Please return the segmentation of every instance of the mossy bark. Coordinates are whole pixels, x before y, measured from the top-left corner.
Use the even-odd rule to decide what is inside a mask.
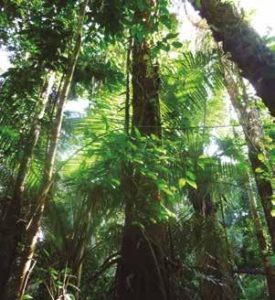
[[[233,4],[219,0],[204,0],[198,1],[190,0],[194,7],[199,10],[201,16],[206,19],[212,32],[214,37],[217,42],[222,42],[223,48],[226,53],[230,53],[232,61],[236,63],[242,72],[242,74],[254,87],[259,97],[261,97],[264,103],[269,110],[272,116],[275,116],[275,55],[266,45],[264,41],[259,35],[248,23],[233,5]]]
[[[166,224],[159,221],[159,217],[158,213],[161,208],[161,203],[159,197],[159,192],[156,184],[144,175],[133,172],[133,166],[125,169],[125,173],[122,180],[122,188],[125,195],[126,208],[125,211],[125,224],[122,241],[121,256],[117,271],[117,282],[116,299],[121,300],[170,300],[174,299],[172,293],[169,282],[169,276],[167,266],[167,231]],[[132,74],[133,96],[132,104],[133,110],[132,124],[143,136],[149,136],[153,134],[161,139],[161,127],[159,97],[159,87],[158,64],[153,62],[151,55],[151,49],[147,40],[139,41],[135,38],[132,53]],[[136,13],[136,22],[147,22],[150,14],[146,11]],[[150,27],[149,23],[146,26]],[[150,220],[155,220],[155,223]]]

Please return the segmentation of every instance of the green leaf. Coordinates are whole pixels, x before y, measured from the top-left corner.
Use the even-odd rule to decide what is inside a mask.
[[[178,33],[171,33],[167,34],[167,36],[165,38],[166,40],[176,38],[178,35]]]
[[[162,208],[163,208],[166,215],[167,216],[170,218],[176,219],[177,217],[175,213],[170,210],[165,206],[162,204],[161,203]]]
[[[161,23],[167,27],[169,29],[170,29],[172,24],[171,25],[171,21],[170,17],[169,17],[166,15],[161,15],[159,19]]]
[[[196,179],[196,177],[194,173],[190,171],[187,171],[186,174],[188,179],[192,180],[190,181],[195,181]]]
[[[259,167],[255,169],[255,172],[259,174],[264,172],[265,171],[261,168]]]
[[[180,48],[184,46],[183,45],[181,42],[176,41],[172,43],[172,46],[176,48]]]
[[[193,181],[187,179],[187,183],[192,187],[195,189],[197,189],[198,188],[196,183],[197,182]]]
[[[180,188],[183,188],[186,184],[186,179],[184,178],[180,178],[178,182]]]
[[[170,50],[170,45],[162,43],[161,43],[157,46],[159,46],[159,50],[160,49],[167,52]]]
[[[266,161],[265,160],[265,158],[264,154],[260,153],[258,155],[258,159],[262,162]]]

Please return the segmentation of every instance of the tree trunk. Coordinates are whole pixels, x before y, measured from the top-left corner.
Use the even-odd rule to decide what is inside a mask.
[[[83,25],[86,13],[86,8],[88,4],[89,0],[85,0],[82,4],[80,9],[79,16],[78,27],[76,33],[75,44],[70,59],[58,100],[56,114],[52,129],[51,138],[45,164],[44,170],[43,181],[33,206],[34,208],[31,219],[28,223],[24,235],[25,237],[23,242],[24,246],[24,249],[21,255],[20,264],[18,269],[16,272],[16,280],[14,285],[12,286],[11,295],[8,299],[12,300],[16,299],[21,300],[23,296],[25,288],[27,284],[26,280],[34,253],[41,221],[49,191],[53,183],[54,162],[56,157],[57,147],[60,135],[63,118],[64,105],[68,95],[79,54],[80,54]]]
[[[199,10],[201,16],[206,19],[212,32],[214,37],[217,42],[222,42],[224,51],[231,53],[231,58],[238,66],[241,70],[244,77],[247,78],[254,87],[259,97],[261,97],[264,103],[269,110],[272,116],[275,116],[275,58],[275,54],[268,48],[263,40],[249,24],[244,19],[237,10],[231,3],[224,2],[220,0],[200,0],[202,1],[188,0],[193,4],[195,8]]]
[[[255,196],[252,189],[250,181],[250,179],[248,176],[248,182],[246,187],[247,189],[249,203],[253,222],[254,224],[255,229],[259,247],[263,264],[264,270],[266,277],[267,284],[269,296],[270,300],[275,299],[275,270],[270,261],[268,253],[268,249],[266,241],[264,235],[261,222],[257,211],[256,202]]]
[[[29,172],[34,150],[38,141],[41,129],[41,122],[44,116],[45,111],[54,80],[54,73],[51,72],[47,77],[43,86],[37,105],[37,111],[30,129],[29,137],[26,141],[25,147],[23,151],[23,156],[19,166],[19,168],[13,192],[13,196],[6,213],[2,217],[1,223],[0,252],[0,298],[2,299],[1,295],[5,290],[6,285],[10,277],[12,266],[14,262],[16,254],[16,250],[20,237],[22,226],[24,221],[20,219],[20,216],[25,188],[26,180]]]
[[[121,254],[121,258],[118,264],[117,275],[117,283],[116,296],[118,300],[170,300],[174,299],[171,289],[169,289],[169,279],[167,267],[167,231],[166,224],[156,221],[156,223],[151,222],[150,219],[158,220],[157,212],[160,208],[159,192],[154,182],[152,182],[145,176],[133,171],[134,166],[125,169],[124,177],[122,180],[122,188],[125,195],[126,202],[125,215],[125,226],[122,241]],[[161,134],[160,111],[158,91],[159,91],[158,64],[153,63],[151,57],[151,50],[144,37],[143,41],[134,40],[133,48],[132,63],[133,105],[133,126],[138,129],[142,135],[147,136],[153,134],[160,138]],[[150,12],[146,11],[140,12],[139,10],[135,15],[136,23],[146,23],[147,28],[150,28],[149,20]],[[153,1],[148,1],[148,4],[153,5]]]
[[[262,170],[268,173],[268,169],[266,163],[268,163],[265,152],[262,146],[262,142],[264,138],[264,135],[257,110],[250,105],[247,93],[243,83],[242,93],[239,90],[238,85],[234,80],[231,74],[225,70],[224,77],[227,90],[232,104],[237,114],[243,130],[248,148],[248,154],[252,169],[256,182],[258,192],[263,207],[268,228],[271,239],[273,249],[275,252],[275,217],[272,216],[272,202],[273,190],[271,180],[266,176],[257,171]],[[240,96],[243,97],[241,101],[239,100]]]

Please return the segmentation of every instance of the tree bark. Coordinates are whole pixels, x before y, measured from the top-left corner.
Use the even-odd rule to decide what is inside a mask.
[[[61,130],[63,118],[64,105],[68,96],[73,76],[80,51],[83,27],[87,7],[89,0],[85,0],[81,5],[79,16],[78,27],[76,31],[75,43],[70,59],[58,100],[55,119],[53,123],[50,142],[45,164],[44,171],[43,180],[38,194],[34,201],[32,216],[28,224],[24,233],[24,239],[23,241],[24,249],[21,255],[19,267],[16,271],[16,278],[15,282],[12,286],[11,292],[7,299],[12,300],[16,299],[21,300],[23,296],[25,287],[27,286],[27,281],[26,283],[28,273],[34,253],[41,221],[45,205],[48,197],[49,191],[53,183],[53,179],[54,165],[56,156],[57,148]]]
[[[258,169],[268,173],[268,169],[267,166],[268,160],[262,145],[263,144],[264,134],[259,117],[258,111],[249,104],[249,101],[244,84],[242,82],[242,91],[239,91],[238,85],[234,80],[231,73],[227,72],[225,66],[224,73],[225,84],[232,104],[237,114],[243,130],[248,148],[248,154],[252,169],[255,179],[258,192],[264,211],[266,221],[271,239],[273,249],[275,252],[275,217],[272,216],[272,202],[273,190],[271,180],[265,175],[258,172]]]
[[[222,42],[224,51],[231,54],[232,61],[236,63],[242,72],[242,75],[249,80],[256,90],[257,94],[261,98],[273,117],[275,116],[275,54],[268,48],[263,40],[241,15],[231,3],[224,2],[220,0],[200,0],[202,1],[189,0],[195,8],[199,10],[201,17],[206,19],[213,34],[214,38],[217,42]]]
[[[10,278],[12,266],[14,262],[16,254],[16,250],[22,230],[21,229],[24,224],[20,217],[27,176],[28,176],[34,151],[38,141],[41,129],[41,124],[45,111],[54,81],[54,73],[50,72],[45,81],[37,104],[37,111],[30,129],[29,136],[26,142],[23,152],[23,156],[19,166],[19,168],[13,191],[13,196],[6,213],[2,217],[1,223],[0,252],[0,297],[2,300],[2,294],[5,290],[6,284]]]
[[[275,270],[270,261],[268,253],[268,249],[265,237],[264,236],[262,225],[257,211],[256,202],[255,196],[252,189],[249,176],[248,177],[248,182],[246,186],[251,213],[255,229],[262,260],[265,274],[266,278],[269,296],[270,300],[275,299]]]
[[[158,216],[156,213],[160,208],[159,192],[156,185],[143,175],[133,170],[134,166],[130,166],[129,168],[125,168],[124,178],[122,180],[122,188],[125,195],[125,223],[122,241],[121,254],[121,258],[118,264],[116,280],[117,279],[116,299],[121,300],[170,300],[175,299],[169,286],[169,276],[167,268],[167,231],[166,224],[156,221],[156,223],[151,222],[150,219],[158,220]],[[154,64],[151,58],[151,50],[148,42],[144,39],[141,41],[134,39],[132,59],[133,111],[133,125],[142,135],[147,136],[154,135],[161,138],[161,124],[160,117],[158,63]],[[137,11],[135,15],[136,22],[146,26],[149,32],[150,24],[150,12],[146,11]],[[153,5],[153,1],[148,0],[148,4]],[[133,136],[135,132],[133,129]]]

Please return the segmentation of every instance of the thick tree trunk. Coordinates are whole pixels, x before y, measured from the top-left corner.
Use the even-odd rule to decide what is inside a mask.
[[[46,201],[48,197],[49,191],[53,183],[53,176],[55,159],[56,157],[57,147],[60,135],[63,118],[64,105],[68,95],[79,54],[80,54],[83,25],[86,13],[86,8],[88,4],[89,0],[85,0],[82,4],[79,14],[79,21],[76,33],[75,44],[70,59],[58,100],[56,114],[52,129],[51,138],[45,164],[44,170],[43,181],[41,185],[39,193],[34,202],[34,208],[31,219],[28,223],[24,236],[25,237],[23,241],[24,249],[21,255],[19,268],[16,272],[16,281],[12,286],[11,293],[7,299],[12,300],[16,299],[20,300],[22,299],[27,282],[26,281],[28,277],[29,270],[34,253],[41,221]]]
[[[122,188],[126,198],[125,223],[121,251],[121,258],[118,264],[117,275],[117,292],[116,296],[118,300],[170,300],[174,299],[171,289],[169,289],[169,279],[167,267],[167,231],[166,224],[158,222],[154,223],[150,220],[154,219],[158,220],[157,212],[160,208],[159,192],[155,184],[143,175],[133,172],[133,166],[125,169],[124,177],[122,180]],[[158,65],[152,62],[149,44],[144,39],[142,42],[135,40],[133,45],[132,66],[133,102],[133,126],[139,130],[141,134],[147,136],[153,134],[160,138],[161,136],[159,97],[158,94],[159,90]],[[150,12],[136,12],[136,22],[148,22]]]
[[[261,97],[264,103],[269,110],[272,116],[275,116],[275,54],[268,48],[263,40],[249,24],[244,19],[233,5],[220,0],[202,0],[200,1],[190,0],[194,7],[199,10],[201,16],[207,20],[214,37],[217,42],[222,42],[224,51],[231,53],[231,58],[238,66],[241,70],[244,77],[247,78],[254,87],[259,97]]]
[[[20,163],[18,173],[15,184],[12,200],[4,216],[2,216],[1,224],[0,251],[0,297],[2,300],[2,294],[5,290],[6,285],[10,277],[12,266],[14,262],[16,254],[16,250],[20,237],[22,226],[24,226],[23,221],[20,220],[20,216],[26,180],[29,172],[34,150],[38,141],[41,129],[41,122],[44,116],[45,111],[54,80],[54,74],[50,73],[47,77],[37,104],[37,111],[32,124],[28,138],[26,141],[22,159]]]
[[[231,74],[225,72],[224,76],[226,87],[232,104],[237,114],[243,130],[248,148],[248,154],[251,164],[253,173],[255,177],[258,192],[263,207],[268,228],[271,239],[273,249],[275,252],[275,217],[272,216],[272,202],[273,190],[271,181],[270,179],[257,170],[262,170],[268,173],[268,169],[266,163],[268,163],[265,152],[262,146],[264,137],[263,130],[259,118],[258,111],[249,104],[249,100],[244,85],[240,93],[237,83],[234,80]],[[240,95],[242,98],[240,101]]]
[[[144,135],[149,135],[153,134],[161,138],[161,130],[160,109],[158,92],[159,94],[159,85],[158,64],[153,62],[151,58],[150,49],[146,42],[141,43],[135,41],[133,48],[133,64],[132,68],[133,76],[132,83],[133,81],[133,125]]]
[[[121,260],[118,267],[117,286],[117,299],[122,300],[130,299],[135,300],[141,299],[148,300],[164,300],[173,299],[169,295],[167,267],[166,264],[166,224],[150,224],[150,218],[154,219],[154,208],[160,205],[158,198],[158,191],[156,186],[145,177],[141,175],[134,175],[129,171],[126,176],[127,187],[126,208],[125,212],[126,216],[126,220],[122,243],[121,256]],[[155,71],[149,74],[148,68],[150,68],[149,61],[145,61],[146,54],[150,54],[148,46],[144,43],[142,45],[135,43],[133,53],[133,91],[134,95],[133,104],[133,124],[144,135],[154,134],[160,137],[160,130],[159,109],[157,80]],[[148,196],[152,203],[148,203]]]
[[[255,229],[262,260],[265,274],[266,276],[268,291],[270,300],[271,299],[275,299],[275,270],[271,263],[268,253],[268,249],[265,237],[264,236],[262,225],[257,211],[255,195],[254,195],[250,181],[250,179],[248,176],[248,182],[246,187],[247,189],[249,203],[252,217],[254,224]]]

